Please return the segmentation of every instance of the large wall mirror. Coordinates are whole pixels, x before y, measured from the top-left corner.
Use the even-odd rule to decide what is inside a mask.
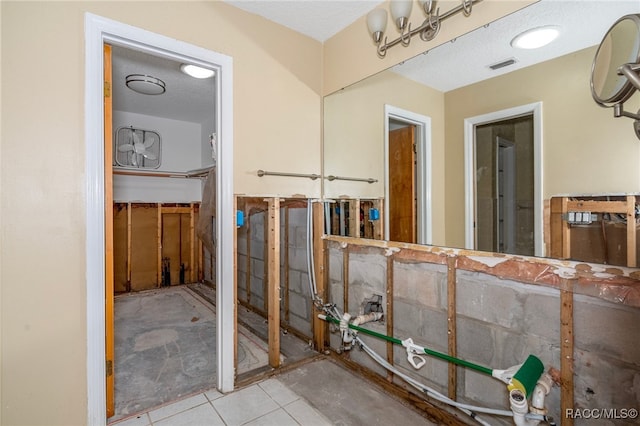
[[[330,199],[350,198],[383,200],[387,210],[393,203],[394,161],[403,158],[402,146],[414,146],[409,163],[410,173],[401,179],[412,181],[413,208],[423,225],[414,242],[436,245],[546,257],[544,209],[552,197],[567,195],[640,194],[640,144],[626,122],[616,119],[593,101],[590,86],[591,69],[598,46],[609,29],[621,16],[640,12],[638,1],[570,1],[542,0],[516,12],[328,96],[324,100],[324,174],[371,179],[373,183],[352,181],[325,180],[323,196]],[[519,49],[511,45],[512,39],[524,30],[548,25],[559,29],[559,35],[551,44],[539,49]],[[640,109],[640,95],[634,95],[624,106],[631,111]],[[412,138],[409,144],[398,142],[407,137]],[[395,239],[386,232],[386,239]]]

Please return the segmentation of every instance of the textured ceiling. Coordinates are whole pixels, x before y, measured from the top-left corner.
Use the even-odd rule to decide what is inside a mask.
[[[444,92],[490,78],[592,46],[598,45],[611,25],[620,17],[632,13],[640,13],[640,1],[636,0],[617,1],[613,0],[599,1],[581,0],[577,1],[555,0],[543,0],[465,35],[452,42],[446,43],[393,68],[395,72]],[[510,43],[513,38],[527,29],[553,24],[560,28],[560,35],[554,42],[542,48],[529,50],[513,48]],[[488,67],[508,59],[514,59],[516,64],[493,71]],[[483,7],[481,2],[475,7]]]
[[[441,91],[447,91],[591,46],[598,44],[610,26],[621,16],[631,13],[640,13],[640,0],[573,0],[543,0],[486,26],[394,67],[394,71]],[[213,113],[214,79],[199,80],[186,76],[179,71],[180,63],[117,47],[114,50],[114,109],[161,117],[200,123],[209,120]],[[228,3],[305,34],[320,41],[324,41],[378,5],[381,1],[357,0],[346,1],[316,0],[279,1],[274,0],[248,1],[229,0]],[[510,43],[514,36],[529,28],[549,24],[561,26],[561,35],[554,43],[542,49],[527,51],[511,48]],[[166,81],[166,93],[159,96],[140,95],[127,89],[124,83],[126,75],[133,73],[148,74]],[[514,65],[492,72],[488,66],[511,58],[517,60]],[[389,25],[389,38],[395,38],[395,30]],[[371,44],[371,54],[375,55],[375,46]],[[420,43],[419,38],[415,37],[412,43]],[[473,8],[483,7],[481,2]]]
[[[288,0],[223,0],[227,3],[246,11],[263,17],[321,42],[325,41],[383,2],[379,0]]]

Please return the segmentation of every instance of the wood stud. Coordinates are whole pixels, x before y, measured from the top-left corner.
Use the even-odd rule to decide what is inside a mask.
[[[456,332],[457,328],[456,323],[457,314],[456,301],[456,259],[450,256],[447,260],[447,318],[448,348],[448,356],[457,357],[457,337]],[[449,363],[448,368],[448,397],[456,401],[457,389],[457,367],[454,363]]]
[[[268,219],[266,228],[268,237],[267,264],[268,269],[267,282],[268,289],[265,300],[268,306],[268,330],[269,364],[271,368],[278,368],[280,365],[280,202],[279,198],[273,198],[268,200]]]
[[[386,311],[385,315],[386,327],[387,336],[394,336],[394,325],[393,321],[394,315],[393,303],[394,297],[394,256],[393,254],[386,257]],[[394,350],[392,342],[386,342],[387,360],[392,366],[394,363]],[[387,381],[392,382],[394,376],[392,372],[387,372]]]
[[[560,310],[561,328],[560,332],[561,344],[561,366],[560,370],[561,378],[561,413],[565,413],[570,409],[574,409],[574,382],[573,377],[574,367],[573,363],[574,359],[573,309],[573,302],[572,281],[567,279],[562,279],[560,297]],[[564,418],[563,415],[562,426],[573,426],[573,418]]]
[[[323,300],[327,300],[326,282],[327,274],[325,274],[326,256],[324,240],[322,238],[324,227],[324,208],[322,203],[312,202],[313,232],[314,238],[313,242],[314,252],[314,258],[313,258],[315,274],[316,288],[319,297]],[[324,351],[327,344],[328,330],[328,324],[324,321],[319,319],[316,315],[320,313],[314,306],[313,311],[313,321],[314,343],[315,349],[321,352]]]

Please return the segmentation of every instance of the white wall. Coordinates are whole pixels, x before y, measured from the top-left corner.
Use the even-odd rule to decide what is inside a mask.
[[[114,133],[121,127],[131,127],[155,131],[161,136],[161,164],[157,171],[183,172],[200,168],[204,164],[210,164],[210,158],[202,158],[205,151],[204,143],[203,126],[197,123],[186,122],[121,111],[113,111],[113,129]],[[201,184],[200,179],[166,178],[114,175],[114,201],[125,202],[186,202],[201,201]],[[208,135],[206,139],[208,147]]]

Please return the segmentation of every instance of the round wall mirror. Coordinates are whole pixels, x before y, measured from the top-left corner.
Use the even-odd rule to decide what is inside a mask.
[[[635,88],[625,76],[618,74],[618,68],[624,64],[630,63],[634,64],[640,62],[640,14],[625,15],[615,22],[604,37],[596,53],[592,67],[591,80],[591,89],[594,100],[604,106],[609,106],[626,101],[634,92]]]

